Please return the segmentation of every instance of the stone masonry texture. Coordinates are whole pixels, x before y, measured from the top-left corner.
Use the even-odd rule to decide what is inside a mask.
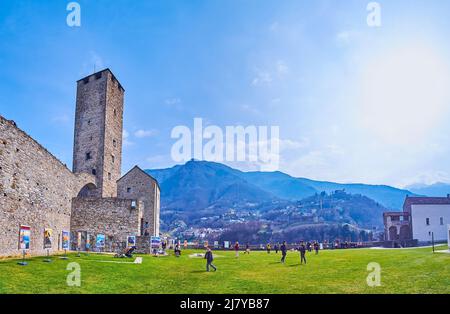
[[[146,234],[159,235],[160,190],[157,181],[136,166],[121,178],[124,89],[110,70],[106,69],[78,81],[77,89],[73,165],[72,172],[68,168],[36,141],[19,128],[15,123],[0,116],[0,257],[18,256],[22,253],[19,247],[19,229],[22,224],[31,228],[30,248],[29,253],[33,255],[42,255],[48,253],[44,246],[44,229],[53,229],[51,254],[61,250],[61,232],[66,231],[71,232],[71,248],[80,247],[76,242],[77,235],[81,235],[85,244],[87,237],[92,243],[97,234],[105,234],[107,247],[119,247],[126,243],[126,236],[137,235],[143,250],[147,252],[147,237],[139,237]]]
[[[73,168],[74,173],[84,172],[93,174],[97,177],[98,196],[107,197],[117,197],[117,187],[116,183],[121,174],[122,137],[123,127],[123,111],[124,91],[120,84],[109,70],[105,70],[82,79],[77,82],[77,92],[74,147]]]
[[[74,174],[63,164],[23,131],[16,127],[15,123],[0,117],[0,256],[15,256],[20,255],[18,240],[20,224],[31,227],[30,253],[38,255],[46,252],[43,247],[43,240],[44,228],[53,229],[53,243],[51,252],[57,251],[61,244],[60,236],[62,231],[70,231],[71,201],[85,185],[95,183],[95,178],[87,174]]]
[[[136,166],[125,175],[118,181],[118,196],[121,198],[130,198],[143,201],[144,206],[143,211],[143,216],[142,233],[149,235],[159,235],[159,207],[160,191],[159,186],[156,180],[148,174]]]

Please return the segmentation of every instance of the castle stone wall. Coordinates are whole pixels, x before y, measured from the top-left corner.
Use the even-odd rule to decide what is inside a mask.
[[[57,251],[61,246],[61,231],[70,231],[71,201],[85,185],[95,184],[95,178],[87,174],[74,175],[66,166],[28,135],[17,127],[14,122],[7,120],[0,116],[0,256],[18,256],[22,252],[19,248],[19,231],[20,225],[31,226],[30,253],[34,255],[42,255],[46,253],[44,246],[44,228],[53,229],[52,246],[50,253]]]
[[[106,235],[106,243],[115,246],[126,242],[127,236],[140,235],[140,225],[142,214],[143,203],[139,201],[135,202],[135,208],[132,207],[133,200],[129,199],[109,198],[74,198],[72,201],[72,212],[70,224],[72,234],[79,232],[85,232],[95,237],[98,234]]]

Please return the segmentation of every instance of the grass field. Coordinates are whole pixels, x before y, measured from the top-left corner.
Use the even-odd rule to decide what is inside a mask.
[[[108,262],[133,262],[129,259],[115,259],[111,256],[91,254],[78,257],[74,254],[69,254],[69,260],[62,260],[54,255],[52,263],[43,263],[44,257],[36,257],[28,260],[28,266],[19,266],[16,259],[0,261],[0,293],[169,293],[245,293],[268,294],[279,293],[450,293],[450,254],[432,254],[430,248],[421,248],[408,250],[382,250],[370,249],[323,251],[317,256],[312,253],[307,254],[308,265],[299,265],[299,256],[297,252],[288,252],[286,265],[279,264],[280,254],[261,252],[253,252],[249,255],[240,254],[238,260],[234,256],[234,252],[217,251],[215,261],[218,271],[206,273],[204,259],[188,257],[197,251],[183,251],[182,257],[178,258],[171,256],[157,258],[143,255],[143,264],[121,264]],[[366,284],[367,266],[369,262],[378,262],[381,267],[381,287],[370,287]],[[65,269],[70,262],[77,262],[81,267],[81,287],[69,287],[66,283],[66,277],[71,272]]]

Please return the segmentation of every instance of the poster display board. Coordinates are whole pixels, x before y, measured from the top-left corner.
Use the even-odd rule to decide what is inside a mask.
[[[128,236],[127,239],[127,247],[130,248],[136,246],[136,236]]]
[[[81,250],[82,237],[82,233],[81,232],[77,232],[77,249],[80,250]]]
[[[62,248],[63,250],[67,250],[69,249],[70,241],[70,233],[67,231],[62,231]]]
[[[49,228],[45,228],[44,231],[44,249],[51,249],[52,247],[52,242],[53,230]]]
[[[225,249],[229,249],[230,245],[230,242],[228,241],[224,241],[224,247]]]
[[[152,236],[150,240],[151,242],[151,248],[159,248],[161,244],[161,238],[157,236]]]
[[[97,234],[96,241],[96,247],[99,248],[104,248],[105,246],[105,235],[103,234]]]
[[[30,242],[31,228],[28,226],[21,225],[20,227],[19,236],[19,249],[24,250],[29,250],[30,248]]]
[[[88,233],[86,233],[86,237],[85,246],[87,251],[89,251],[91,248],[91,235]]]
[[[448,243],[448,247],[450,251],[450,224],[448,226],[447,224],[447,229]]]

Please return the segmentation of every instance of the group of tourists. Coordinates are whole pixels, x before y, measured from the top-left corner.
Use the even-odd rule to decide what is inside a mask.
[[[300,255],[300,264],[307,264],[306,253],[314,250],[316,255],[319,254],[320,244],[316,241],[312,242],[306,241],[308,242],[302,241],[297,245],[291,246],[291,251],[298,251]],[[212,269],[217,272],[217,267],[213,264],[214,258],[213,252],[209,246],[205,246],[206,251],[204,257],[206,261],[206,271],[208,272]],[[288,246],[285,240],[281,244],[277,243],[273,247],[275,253],[281,252],[281,258],[280,262],[285,265],[288,250]],[[233,248],[235,252],[235,258],[239,258],[240,247],[239,242],[235,242]],[[179,244],[176,244],[174,248],[174,255],[178,258],[181,254],[181,248]],[[250,245],[248,242],[245,246],[244,255],[250,255]],[[272,244],[268,243],[265,248],[268,254],[271,254],[272,248]]]

